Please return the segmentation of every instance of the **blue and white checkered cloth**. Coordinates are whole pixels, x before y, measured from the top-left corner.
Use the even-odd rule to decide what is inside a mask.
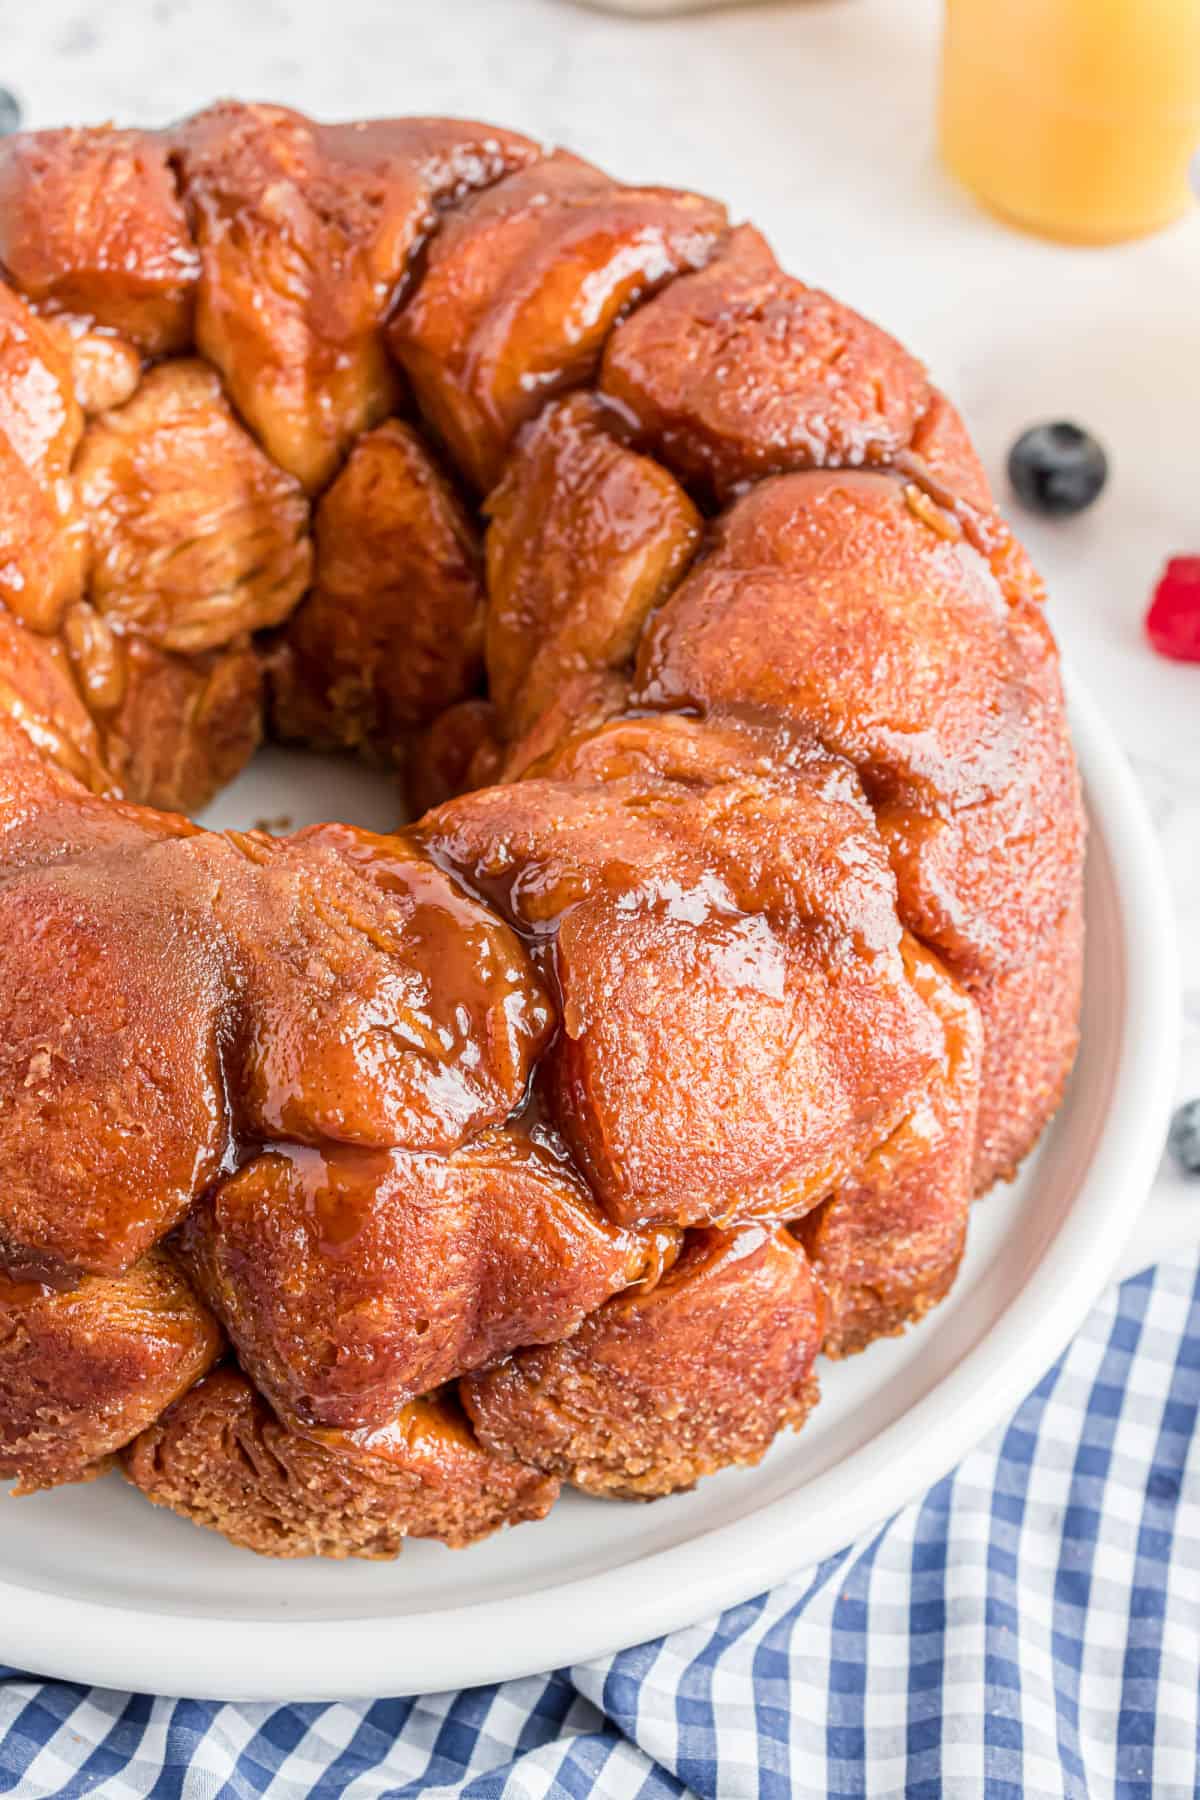
[[[1003,1800],[1194,1800],[1200,1776],[1200,1258],[1160,1265],[1111,1291],[1012,1420],[933,1489],[868,1538],[774,1591],[693,1628],[590,1665],[464,1693],[350,1704],[230,1705],[160,1699],[37,1680],[0,1668],[0,1792],[28,1796],[258,1800],[469,1796],[473,1800],[649,1800],[677,1796]]]

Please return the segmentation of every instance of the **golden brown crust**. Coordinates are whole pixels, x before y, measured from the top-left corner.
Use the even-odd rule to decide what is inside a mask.
[[[385,1425],[409,1400],[525,1344],[555,1341],[571,1333],[604,1298],[633,1282],[651,1282],[676,1243],[672,1233],[634,1233],[613,1227],[560,1156],[521,1133],[493,1131],[446,1157],[332,1147],[323,1152],[286,1146],[261,1155],[211,1194],[184,1227],[182,1249],[189,1269],[228,1330],[244,1366],[279,1414],[300,1424],[358,1428]]]
[[[896,874],[901,918],[973,990],[1020,981],[1080,889],[1085,825],[1052,639],[1006,533],[973,513],[963,520],[896,474],[796,474],[767,481],[725,515],[713,551],[656,616],[641,648],[635,697],[644,703],[717,705],[749,701],[786,713],[854,763],[872,802]],[[1036,1044],[1008,1040],[1007,1055],[1028,1055],[1039,1072],[1002,1074],[998,1080],[1018,1111],[1007,1123],[1014,1143],[1028,1146],[1047,1116],[1047,1093],[1058,1091],[1073,1054],[1078,940],[1068,946],[1071,974],[1051,991],[1057,1010],[1037,1009]],[[989,1081],[1005,1051],[997,1028],[989,1028]]]
[[[995,504],[987,476],[960,415],[944,395],[932,389],[928,405],[917,423],[912,438],[912,454],[922,462],[931,475],[954,495],[984,513],[993,511]]]
[[[216,1362],[223,1348],[220,1330],[164,1252],[155,1249],[122,1276],[89,1276],[62,1290],[0,1267],[0,1481],[16,1480],[19,1494],[83,1479],[101,1471],[110,1455],[136,1436]]]
[[[31,752],[92,790],[104,793],[112,784],[104,764],[96,725],[72,677],[70,660],[61,641],[37,634],[23,627],[13,615],[0,607],[0,759],[23,750],[26,760]]]
[[[477,752],[470,765],[465,788],[474,789],[495,781],[515,782],[537,772],[544,760],[548,766],[577,734],[586,733],[629,711],[629,681],[626,675],[604,670],[584,672],[567,678],[531,727],[513,742],[497,749],[495,762],[488,760],[485,752]]]
[[[555,393],[584,382],[593,372],[610,329],[624,309],[677,272],[704,263],[724,230],[725,210],[712,200],[670,190],[626,188],[574,156],[560,152],[505,179],[453,212],[432,241],[417,292],[389,326],[389,343],[410,378],[423,411],[477,490],[487,492],[500,473],[504,452],[518,427]]]
[[[391,420],[358,439],[342,470],[317,507],[314,524],[316,553],[313,590],[289,621],[272,665],[273,721],[278,736],[324,747],[357,749],[387,760],[400,760],[415,729],[480,685],[483,623],[482,557],[477,531],[413,428]]]
[[[496,734],[495,710],[490,700],[476,695],[447,707],[413,740],[403,771],[403,789],[409,817],[417,818],[453,796],[496,779],[504,752]]]
[[[490,1455],[475,1440],[451,1401],[416,1401],[387,1431],[373,1434],[365,1446],[331,1433],[323,1443],[307,1439],[279,1424],[239,1371],[222,1368],[185,1396],[125,1451],[121,1463],[127,1478],[151,1500],[227,1537],[235,1545],[271,1556],[393,1559],[407,1537],[434,1538],[459,1549],[506,1525],[546,1516],[557,1494],[557,1483],[534,1471]]]
[[[512,1455],[597,1495],[646,1500],[691,1487],[700,1478],[730,1464],[757,1464],[780,1429],[801,1426],[817,1396],[814,1362],[823,1334],[824,1300],[804,1252],[785,1229],[752,1225],[694,1233],[677,1263],[653,1290],[619,1295],[590,1316],[573,1338],[552,1347],[526,1350],[460,1385],[463,1401],[483,1444],[499,1455]]]
[[[983,1192],[998,1180],[1011,1180],[1057,1110],[1078,1048],[1083,969],[1084,926],[1081,891],[1072,892],[1063,914],[1029,948],[1029,954],[1018,966],[968,983],[983,1020],[985,1043],[974,1181],[976,1192]]]
[[[187,905],[183,846],[128,828],[111,850],[34,860],[24,869],[7,862],[0,880],[0,985],[6,1007],[0,1045],[0,1240],[99,1272],[119,1272],[127,1267],[180,1218],[193,1198],[217,1174],[226,1141],[226,1103],[221,1069],[222,961],[200,907]],[[54,833],[48,806],[42,813],[43,830]]]
[[[545,996],[512,933],[403,843],[340,827],[315,828],[290,840],[196,832],[180,818],[47,792],[9,821],[0,889],[0,978],[6,1009],[0,1068],[0,1240],[97,1271],[122,1270],[177,1221],[222,1168],[236,1135],[451,1150],[471,1133],[506,1117],[519,1102],[553,1024]]]

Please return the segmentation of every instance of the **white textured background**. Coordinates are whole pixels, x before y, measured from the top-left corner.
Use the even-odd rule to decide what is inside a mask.
[[[1200,216],[1149,242],[1107,251],[1066,250],[1019,237],[992,223],[952,187],[932,156],[937,0],[800,0],[653,22],[609,17],[555,0],[84,0],[0,0],[0,81],[15,90],[32,125],[105,119],[160,124],[224,93],[289,102],[329,117],[395,112],[446,112],[487,117],[569,145],[625,177],[708,188],[760,223],[790,266],[875,315],[922,354],[965,411],[995,477],[1011,437],[1036,417],[1076,416],[1108,443],[1115,473],[1104,499],[1083,519],[1056,526],[1022,526],[1051,584],[1054,621],[1067,651],[1130,752],[1162,835],[1179,915],[1184,969],[1184,1053],[1179,1094],[1200,1094],[1200,668],[1169,667],[1144,648],[1139,621],[1160,563],[1170,551],[1200,551]],[[1200,1234],[1200,1188],[1165,1171],[1130,1265],[1146,1260],[1165,1235]]]

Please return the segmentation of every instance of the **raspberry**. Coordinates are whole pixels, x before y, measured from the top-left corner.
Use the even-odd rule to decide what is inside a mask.
[[[1146,631],[1153,648],[1166,657],[1187,662],[1200,662],[1200,555],[1171,557],[1156,588],[1146,619]]]

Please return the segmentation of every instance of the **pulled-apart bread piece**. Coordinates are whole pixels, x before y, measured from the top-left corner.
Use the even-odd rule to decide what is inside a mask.
[[[137,633],[124,633],[87,601],[77,601],[68,608],[62,620],[60,653],[64,650],[106,769],[127,799],[172,811],[195,811],[205,806],[218,789],[239,773],[262,740],[262,669],[248,635],[220,648],[187,656],[162,650]]]
[[[488,780],[517,781],[534,772],[543,761],[552,766],[554,756],[579,734],[591,731],[629,711],[629,681],[626,675],[605,670],[577,674],[564,681],[557,693],[526,732],[514,742],[502,747],[493,771],[479,754],[470,767],[468,787],[484,786]]]
[[[89,693],[89,703],[98,716],[105,763],[129,800],[170,811],[197,813],[246,766],[261,742],[263,731],[263,680],[260,659],[247,635],[209,651],[182,656],[160,649],[142,636],[131,634],[117,639],[119,696],[111,707],[100,707]]]
[[[284,107],[223,102],[191,118],[172,135],[182,192],[201,256],[196,345],[221,371],[239,411],[273,459],[313,493],[326,485],[355,437],[394,411],[396,380],[383,346],[382,323],[405,275],[411,251],[435,223],[437,202],[485,185],[539,154],[530,140],[469,121],[418,119],[323,127]]]
[[[414,430],[392,419],[358,439],[340,473],[316,507],[314,588],[288,624],[272,660],[273,719],[277,735],[326,748],[352,748],[399,761],[415,729],[480,685],[483,620],[482,559],[474,525]]]
[[[989,1013],[990,986],[1041,960],[1052,943],[1063,945],[1076,972],[1079,946],[1063,944],[1063,921],[1079,888],[1084,826],[1054,647],[1039,605],[1040,592],[999,522],[945,510],[922,489],[896,475],[852,472],[787,475],[762,483],[723,517],[711,552],[653,619],[640,651],[634,698],[644,705],[757,705],[787,715],[857,766],[896,872],[904,924],[939,953]],[[1075,1009],[1069,994],[1063,1008],[1055,1019],[1026,1020],[1002,1086],[1017,1101],[1000,1161],[985,1132],[976,1173],[982,1188],[1029,1149],[1056,1105],[1074,1047]],[[989,1059],[999,1038],[991,1028]]]
[[[86,1277],[64,1290],[0,1266],[0,1481],[16,1480],[18,1494],[86,1479],[103,1472],[111,1455],[132,1439],[217,1362],[223,1343],[218,1327],[164,1252],[155,1248],[123,1275]]]
[[[454,210],[430,244],[420,285],[389,326],[389,344],[412,381],[419,403],[461,469],[482,493],[490,489],[499,475],[505,450],[517,430],[554,393],[582,383],[594,372],[609,331],[626,308],[682,270],[704,264],[725,231],[725,209],[712,200],[669,189],[624,187],[584,161],[561,151],[511,175]]]
[[[924,1091],[908,1116],[832,1196],[796,1227],[829,1300],[824,1348],[826,1355],[846,1355],[920,1318],[950,1290],[965,1244],[977,1131],[983,1034],[978,1009],[931,954],[907,939],[903,951],[913,981],[926,996],[943,1029],[943,1051]]]
[[[634,420],[639,438],[682,477],[722,501],[761,476],[793,469],[878,463],[908,447],[930,394],[924,370],[893,338],[843,304],[782,271],[762,235],[745,225],[732,234],[725,249],[697,273],[684,276],[618,326],[605,349],[599,387]]]
[[[507,1525],[544,1517],[557,1497],[559,1483],[534,1470],[489,1454],[477,1441],[453,1400],[432,1397],[414,1402],[383,1430],[368,1434],[327,1433],[319,1443],[281,1425],[238,1370],[222,1367],[183,1397],[122,1454],[123,1472],[149,1499],[227,1537],[235,1545],[270,1556],[390,1559],[399,1555],[406,1537],[434,1538],[457,1549]]]
[[[486,648],[489,692],[506,739],[518,738],[537,721],[572,676],[618,668],[632,661],[647,616],[673,589],[692,558],[700,537],[700,516],[681,488],[661,466],[625,448],[606,428],[605,412],[590,395],[576,395],[549,405],[523,435],[486,505],[488,594]]]
[[[559,1340],[611,1294],[635,1282],[651,1285],[676,1246],[676,1233],[624,1231],[610,1224],[564,1159],[522,1134],[492,1130],[445,1157],[348,1148],[268,1150],[218,1187],[184,1223],[181,1247],[187,1266],[229,1332],[242,1364],[280,1415],[302,1426],[369,1427],[384,1425],[411,1399],[524,1345]]]
[[[0,263],[26,295],[50,309],[81,315],[126,336],[149,356],[167,355],[189,348],[199,260],[180,205],[164,138],[151,133],[100,126],[11,135],[0,144]]]
[[[84,423],[74,394],[70,365],[44,324],[12,289],[0,281],[0,602],[35,631],[54,632],[65,608],[82,590],[84,537],[71,479],[71,467]]]
[[[251,1137],[321,1144],[327,1141],[445,1153],[516,1110],[554,1026],[553,1008],[520,942],[503,921],[470,897],[404,839],[382,837],[347,826],[315,826],[286,839],[235,833],[232,839],[245,860],[242,880],[225,872],[225,839],[207,836],[192,846],[222,885],[216,915],[231,940],[240,973],[244,1022],[226,1051],[241,1132]]]
[[[99,1274],[122,1272],[181,1217],[194,1196],[215,1178],[226,1148],[227,1124],[222,1062],[226,996],[224,961],[209,909],[191,884],[185,844],[152,836],[155,814],[138,821],[109,803],[40,794],[30,829],[35,841],[25,861],[17,823],[3,834],[0,889],[0,1251],[17,1246]],[[160,814],[161,828],[191,829]],[[96,820],[97,838],[89,843],[88,819]]]
[[[892,871],[850,766],[781,731],[667,716],[613,723],[571,738],[522,782],[467,794],[428,815],[415,833],[435,858],[457,868],[536,943],[559,991],[562,1030],[549,1058],[547,1092],[563,1133],[605,1208],[620,1222],[718,1223],[737,1215],[797,1216],[832,1190],[905,1115],[940,1053],[941,1030],[904,966]]]
[[[98,611],[170,651],[207,651],[286,618],[309,583],[312,561],[307,502],[297,483],[271,462],[237,420],[212,369],[199,360],[181,359],[151,369],[128,404],[89,423],[77,460],[76,485],[88,518],[91,543],[89,595]]]
[[[818,1395],[813,1366],[824,1332],[824,1297],[803,1249],[784,1227],[744,1224],[690,1235],[681,1256],[654,1289],[618,1295],[589,1317],[574,1336],[557,1345],[520,1351],[494,1368],[460,1383],[463,1402],[484,1446],[549,1472],[595,1495],[645,1500],[692,1487],[699,1478],[731,1464],[756,1464],[783,1427],[800,1428]]]

